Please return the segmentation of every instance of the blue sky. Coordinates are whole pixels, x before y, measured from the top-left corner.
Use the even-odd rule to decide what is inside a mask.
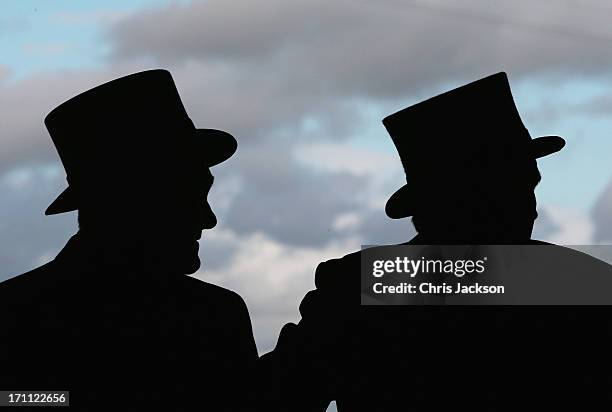
[[[2,63],[9,67],[14,78],[21,78],[36,72],[65,69],[82,69],[103,64],[108,50],[108,45],[105,40],[103,24],[138,9],[168,3],[166,0],[102,0],[86,1],[64,0],[51,1],[39,0],[5,1],[0,19],[0,48],[3,52]]]
[[[612,176],[609,164],[612,151],[612,140],[609,133],[612,128],[612,118],[594,115],[577,110],[573,112],[567,111],[563,115],[550,122],[540,121],[528,123],[529,117],[523,116],[532,136],[551,134],[559,134],[567,140],[567,147],[556,155],[537,161],[542,171],[543,180],[537,191],[538,197],[542,203],[553,203],[577,208],[587,213]],[[576,79],[565,84],[560,88],[544,88],[529,80],[513,88],[516,102],[522,114],[537,112],[538,108],[546,104],[560,107],[579,106],[600,95],[607,87],[598,80]]]

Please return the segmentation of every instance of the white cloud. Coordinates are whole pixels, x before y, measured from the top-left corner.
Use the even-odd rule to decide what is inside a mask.
[[[341,231],[345,231],[351,229],[358,229],[360,222],[360,216],[356,213],[346,213],[338,216],[334,219],[332,225],[335,230]]]
[[[298,305],[305,293],[314,288],[314,271],[319,262],[346,254],[358,249],[360,244],[357,238],[349,238],[320,247],[304,247],[288,246],[274,240],[263,233],[256,233],[246,236],[239,236],[232,232],[215,229],[205,236],[202,253],[206,262],[206,244],[215,242],[234,243],[234,247],[237,252],[232,259],[221,268],[211,270],[206,268],[206,263],[194,276],[203,280],[226,287],[239,293],[246,301],[251,314],[259,350],[263,352],[270,350],[275,343],[281,327],[287,322],[299,320]]]
[[[371,149],[362,148],[345,143],[343,144],[331,142],[320,142],[318,143],[306,144],[298,145],[295,150],[298,161],[310,167],[331,172],[347,172],[359,176],[374,176],[381,175],[388,176],[401,169],[398,155],[385,153]],[[388,138],[390,146],[390,137],[382,136]]]
[[[594,225],[588,214],[572,209],[560,206],[549,205],[543,207],[548,217],[554,225],[556,229],[546,237],[542,239],[551,243],[562,245],[589,245],[593,243]]]

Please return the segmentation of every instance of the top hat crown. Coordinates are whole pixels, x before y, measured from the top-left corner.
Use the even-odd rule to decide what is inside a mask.
[[[52,110],[45,118],[45,123],[66,171],[69,187],[45,210],[47,215],[79,209],[79,197],[83,196],[87,187],[107,188],[110,196],[113,185],[118,185],[129,176],[150,173],[170,173],[182,163],[194,161],[207,166],[213,166],[227,159],[236,151],[237,141],[228,133],[213,129],[196,129],[188,116],[171,75],[168,71],[159,69],[145,71],[118,78],[77,95]]]
[[[564,146],[564,140],[558,136],[546,136],[532,139],[521,119],[514,101],[506,73],[500,72],[452,90],[406,108],[384,118],[383,122],[397,149],[406,174],[407,184],[394,193],[387,202],[386,213],[390,218],[402,218],[415,214],[415,198],[425,195],[424,187],[440,184],[450,185],[489,174],[495,176],[496,171],[516,166],[515,161],[520,158],[535,159],[556,152]]]

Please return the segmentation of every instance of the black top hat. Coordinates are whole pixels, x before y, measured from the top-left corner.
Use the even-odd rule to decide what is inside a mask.
[[[149,70],[119,78],[91,89],[65,102],[50,112],[45,119],[45,123],[65,168],[69,185],[47,209],[45,214],[50,215],[77,210],[81,199],[89,187],[105,188],[107,193],[112,193],[113,187],[125,181],[127,176],[137,174],[143,175],[153,172],[163,175],[171,174],[184,163],[193,161],[206,166],[212,166],[228,159],[236,151],[237,143],[233,136],[223,131],[211,129],[196,129],[187,114],[170,73],[165,70]]]
[[[514,102],[506,73],[500,72],[429,99],[404,109],[383,119],[383,123],[391,136],[400,156],[406,175],[408,183],[393,194],[386,203],[386,214],[392,218],[400,218],[414,215],[417,210],[418,199],[425,197],[431,192],[430,187],[437,185],[445,187],[489,175],[493,181],[496,171],[502,170],[508,175],[508,169],[518,166],[515,160],[524,157],[535,159],[559,151],[566,143],[560,136],[546,136],[532,139],[522,122]]]

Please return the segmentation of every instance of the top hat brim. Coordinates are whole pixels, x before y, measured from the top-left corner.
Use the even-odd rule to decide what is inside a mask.
[[[412,193],[412,187],[407,183],[390,196],[386,204],[385,209],[387,216],[393,219],[398,219],[413,216],[415,212],[414,207],[414,198],[416,194]],[[535,159],[549,155],[559,151],[565,146],[565,140],[559,136],[544,136],[532,139],[530,146],[530,154]]]
[[[230,134],[221,130],[211,129],[195,129],[196,138],[194,143],[198,146],[195,150],[201,152],[201,159],[204,165],[211,167],[223,162],[231,157],[235,152],[237,148],[237,140]],[[69,186],[48,206],[44,215],[53,215],[78,210],[79,207],[77,195],[74,189]]]

